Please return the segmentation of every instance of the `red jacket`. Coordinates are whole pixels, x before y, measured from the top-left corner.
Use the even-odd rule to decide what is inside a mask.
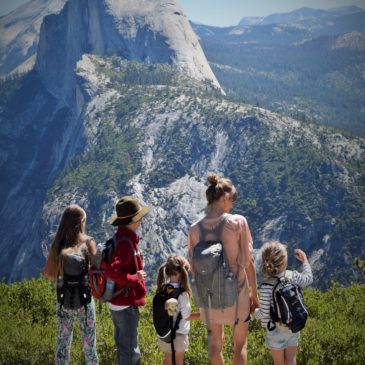
[[[126,306],[141,306],[145,305],[146,287],[144,281],[139,281],[136,272],[139,270],[143,270],[144,264],[138,249],[139,236],[134,232],[123,226],[119,226],[116,236],[119,241],[111,258],[110,264],[105,269],[107,276],[116,283],[116,290],[127,287],[129,288],[113,299],[111,303],[115,305]],[[135,254],[129,242],[130,240],[134,246]],[[124,237],[128,237],[128,239],[121,239]],[[137,261],[137,269],[135,261]]]

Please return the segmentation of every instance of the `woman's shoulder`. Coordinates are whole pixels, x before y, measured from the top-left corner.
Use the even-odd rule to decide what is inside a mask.
[[[96,242],[94,238],[91,236],[84,234],[79,238],[79,245],[84,246],[86,246],[90,251],[90,247],[96,246]]]
[[[245,217],[241,215],[237,214],[227,214],[224,216],[225,222],[225,227],[229,229],[230,230],[237,231],[241,229],[245,226],[247,225],[247,221]],[[208,219],[204,216],[203,218],[195,222],[190,226],[189,231],[192,234],[199,232],[199,224],[203,223],[203,225],[210,225],[214,226],[218,224],[221,218]]]
[[[77,248],[83,256],[88,256],[96,250],[96,243],[93,237],[85,234],[84,234],[80,237],[79,238],[79,243],[77,246]]]
[[[189,228],[189,232],[192,233],[199,231],[199,226],[200,222],[201,222],[205,219],[203,218],[200,219],[191,224],[191,226]]]
[[[94,237],[84,234],[80,237],[80,241],[81,243],[90,244],[92,242],[96,243],[95,242],[95,241]]]
[[[197,220],[190,225],[190,229],[195,229],[193,228],[200,226],[198,225],[206,219],[206,216],[203,217]]]
[[[228,214],[226,218],[226,227],[234,231],[237,231],[241,229],[247,225],[247,221],[245,217],[241,215],[237,214]]]

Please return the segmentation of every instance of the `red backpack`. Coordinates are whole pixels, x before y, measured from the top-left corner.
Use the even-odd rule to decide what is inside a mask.
[[[125,239],[125,237],[123,237],[118,241],[115,234],[113,237],[104,243],[101,243],[97,245],[96,253],[93,260],[93,264],[89,271],[89,286],[92,296],[96,299],[100,300],[104,302],[108,302],[117,296],[127,288],[123,288],[115,292],[115,283],[111,279],[107,277],[104,268],[108,266],[110,262],[112,256],[118,243]],[[134,250],[133,244],[128,240],[130,242],[133,249]]]

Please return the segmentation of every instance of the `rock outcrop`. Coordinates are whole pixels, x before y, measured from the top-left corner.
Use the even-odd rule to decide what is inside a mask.
[[[67,0],[33,0],[26,3],[6,16],[0,18],[0,76],[4,76],[10,73],[16,72],[21,73],[28,71],[33,68],[35,62],[40,30],[44,17],[50,14],[57,14],[63,7]]]
[[[36,63],[36,69],[49,91],[58,98],[63,98],[69,105],[74,94],[76,64],[84,53],[90,53],[100,55],[118,55],[130,60],[149,63],[167,63],[186,73],[190,77],[209,82],[217,88],[221,88],[211,70],[195,34],[192,29],[186,16],[176,1],[166,0],[151,1],[147,0],[69,0],[59,14],[46,16],[42,25]]]

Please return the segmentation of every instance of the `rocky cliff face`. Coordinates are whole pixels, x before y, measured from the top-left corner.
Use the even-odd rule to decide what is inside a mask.
[[[158,62],[171,64],[191,77],[210,82],[216,87],[220,87],[206,60],[197,38],[191,27],[185,14],[175,1],[161,0],[157,1],[135,0],[89,0],[85,1],[69,0],[59,14],[46,17],[42,26],[36,64],[36,68],[43,82],[54,96],[64,99],[69,104],[74,96],[75,77],[74,70],[83,53],[91,53],[101,55],[119,55],[127,59],[150,63]]]
[[[6,16],[0,18],[0,24],[0,76],[6,75],[13,72],[25,72],[33,68],[35,61],[41,25],[44,17],[50,14],[57,14],[62,8],[67,0],[33,0],[28,2]]]
[[[9,32],[2,34],[5,65],[7,52],[12,53],[6,47],[17,47],[17,37],[30,39],[33,44],[37,44],[37,32],[43,18],[35,70],[22,78],[20,90],[16,91],[9,102],[1,106],[0,138],[2,142],[0,163],[3,172],[0,180],[2,208],[0,214],[2,222],[1,232],[3,245],[8,247],[1,260],[2,270],[1,275],[13,280],[31,276],[38,271],[43,261],[39,243],[44,232],[40,215],[47,191],[67,162],[85,143],[83,123],[80,119],[85,104],[83,88],[77,83],[76,64],[86,51],[101,55],[119,54],[124,58],[150,64],[155,62],[171,64],[175,69],[201,81],[207,81],[215,87],[220,88],[184,13],[175,1],[95,1],[43,1],[25,5],[16,14],[12,14],[2,20]],[[4,73],[23,61],[13,57],[14,64],[5,66]],[[17,220],[18,213],[23,217],[21,224]],[[28,52],[23,46],[21,53]],[[12,28],[11,21],[16,29]]]

